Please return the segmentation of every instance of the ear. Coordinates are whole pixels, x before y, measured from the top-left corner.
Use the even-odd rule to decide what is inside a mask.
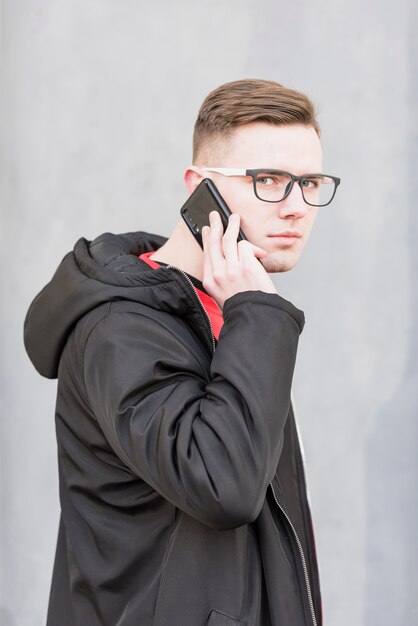
[[[190,166],[185,170],[184,175],[184,179],[188,193],[191,194],[196,188],[203,179],[204,177],[199,168],[195,166]]]

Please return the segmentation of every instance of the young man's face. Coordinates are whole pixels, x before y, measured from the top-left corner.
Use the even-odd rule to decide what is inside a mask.
[[[281,202],[264,202],[255,196],[251,177],[229,177],[216,173],[203,173],[213,180],[232,212],[238,213],[241,218],[241,227],[250,242],[266,250],[268,254],[262,259],[262,264],[268,272],[283,272],[291,269],[295,266],[308,239],[319,209],[304,202],[299,184],[295,183],[289,196]],[[232,135],[224,140],[226,144],[222,159],[215,164],[219,167],[230,168],[259,169],[263,168],[284,170],[296,175],[322,172],[322,150],[318,135],[312,127],[299,125],[275,126],[265,123],[253,123],[237,128]],[[204,163],[200,165],[210,167],[213,163]]]

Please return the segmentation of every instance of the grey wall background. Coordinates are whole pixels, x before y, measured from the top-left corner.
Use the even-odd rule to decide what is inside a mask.
[[[386,1],[220,0],[205,3],[194,0],[153,0],[3,0],[1,24],[2,61],[1,282],[1,595],[0,622],[2,626],[41,626],[45,619],[59,515],[54,421],[55,383],[41,379],[29,363],[22,346],[22,324],[28,304],[52,274],[59,260],[80,236],[92,238],[103,231],[152,230],[168,235],[178,218],[178,208],[186,197],[181,173],[189,161],[192,128],[199,104],[208,91],[225,81],[245,77],[271,78],[307,92],[319,105],[327,170],[343,179],[335,204],[322,211],[302,262],[292,273],[276,277],[279,292],[305,311],[307,323],[301,339],[294,389],[305,445],[322,580],[326,625],[418,625],[418,576],[415,564],[418,543],[417,446],[417,202],[417,4],[410,0]]]

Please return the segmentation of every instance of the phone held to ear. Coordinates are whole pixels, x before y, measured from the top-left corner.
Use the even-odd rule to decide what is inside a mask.
[[[182,217],[199,245],[203,250],[203,245],[201,233],[203,226],[209,225],[209,213],[214,210],[220,214],[221,220],[225,231],[231,211],[223,199],[215,185],[211,179],[205,178],[200,183],[186,201],[180,211]],[[247,239],[247,238],[240,227],[238,241]]]

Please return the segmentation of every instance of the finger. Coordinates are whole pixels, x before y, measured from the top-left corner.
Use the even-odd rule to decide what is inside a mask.
[[[203,248],[203,275],[202,282],[205,288],[209,288],[212,283],[213,272],[209,252],[209,248],[210,226],[204,226],[201,232],[202,236]]]
[[[254,245],[253,250],[254,256],[257,258],[264,258],[268,253],[267,251],[259,247],[255,246]]]
[[[240,261],[247,261],[254,257],[259,259],[264,258],[268,254],[267,251],[247,241],[243,240],[238,243],[238,253]]]
[[[204,253],[207,249],[209,238],[210,230],[209,226],[203,226],[201,232],[203,247],[203,248]]]
[[[211,231],[220,232],[222,235],[223,231],[223,226],[220,215],[217,211],[211,211],[209,214],[209,220]]]
[[[210,232],[208,244],[208,252],[215,280],[222,276],[225,264],[225,260],[222,248],[223,227],[220,216],[216,211],[212,211],[209,215],[210,225]]]
[[[201,232],[203,248],[204,261],[204,263],[206,259],[210,261],[209,256],[209,245],[210,231],[210,227],[206,225],[207,226],[203,226]]]
[[[222,240],[223,253],[227,262],[228,266],[235,265],[238,261],[238,254],[237,241],[239,233],[240,219],[239,214],[232,214],[229,218],[228,225]]]

